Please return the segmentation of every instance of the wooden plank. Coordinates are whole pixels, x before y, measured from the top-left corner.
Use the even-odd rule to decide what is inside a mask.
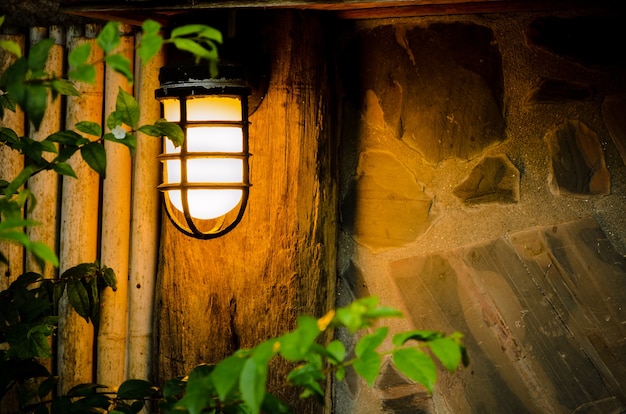
[[[76,173],[78,179],[67,176],[63,178],[60,238],[60,273],[83,262],[93,262],[97,257],[97,247],[100,177],[81,159],[79,154],[75,154],[68,162]],[[59,391],[64,393],[76,384],[93,382],[93,355],[94,333],[93,325],[88,323],[71,309],[65,294],[59,305],[59,313],[61,317],[58,328],[58,353]],[[94,84],[81,83],[77,86],[82,95],[78,97],[67,97],[66,128],[73,129],[75,124],[80,121],[102,122],[103,76],[102,54],[99,48],[93,47],[89,62],[96,62],[96,80]],[[96,28],[89,24],[86,36],[82,36],[79,28],[73,27],[68,30],[68,51],[87,42],[95,43]]]
[[[304,313],[320,316],[334,306],[335,279],[336,189],[334,122],[327,69],[323,64],[328,43],[323,37],[323,20],[296,12],[277,12],[267,15],[267,27],[272,29],[263,40],[270,49],[271,81],[264,101],[250,119],[251,179],[253,185],[247,210],[241,223],[231,232],[219,238],[205,241],[188,238],[176,230],[167,219],[163,224],[156,318],[157,376],[159,380],[181,374],[201,362],[214,362],[239,348],[253,346],[269,337],[281,334],[293,327],[297,316]],[[295,413],[321,412],[311,401],[298,401],[296,390],[286,390],[279,393],[295,403]],[[282,364],[272,369],[270,390],[283,383],[288,366]]]

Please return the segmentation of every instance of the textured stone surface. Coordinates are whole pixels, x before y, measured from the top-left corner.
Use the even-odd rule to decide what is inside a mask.
[[[469,176],[459,185],[453,191],[454,195],[461,199],[465,204],[502,203],[517,203],[519,200],[519,172],[506,155],[501,154],[497,156],[483,158],[477,166],[473,168]]]
[[[624,163],[626,164],[626,96],[622,95],[622,96],[611,95],[606,97],[602,105],[602,110],[604,121],[610,133],[612,139],[619,152]]]
[[[343,226],[359,242],[373,251],[380,251],[394,247],[399,247],[412,242],[429,228],[431,221],[430,212],[433,201],[422,184],[418,182],[411,172],[399,162],[395,155],[384,151],[365,151],[360,156],[356,177],[353,181],[344,201],[343,210]]]
[[[528,99],[529,104],[544,104],[548,103],[552,104],[563,103],[569,101],[588,101],[593,99],[593,91],[590,86],[582,83],[569,81],[560,79],[544,78],[538,84],[531,93]]]
[[[425,413],[430,411],[427,404],[430,400],[430,397],[423,387],[408,379],[395,368],[390,358],[386,358],[383,363],[378,377],[375,382],[374,387],[381,392],[382,396],[381,401],[381,408],[383,413],[398,414],[416,414]]]
[[[454,23],[450,24],[434,24],[426,28],[384,26],[362,31],[344,55],[347,70],[344,75],[348,92],[363,110],[365,122],[378,127],[385,127],[410,147],[420,153],[428,163],[436,164],[448,158],[469,159],[476,157],[483,150],[504,140],[503,100],[503,79],[500,54],[491,29],[473,24]],[[373,48],[380,53],[375,62],[367,60]]]
[[[610,191],[610,175],[605,163],[603,150],[596,134],[580,121],[574,120],[568,120],[546,134],[545,138],[549,149],[552,173],[550,180],[551,191],[556,194],[586,197],[592,195],[607,195]]]
[[[436,254],[408,258],[391,263],[393,279],[415,326],[429,326],[447,331],[456,330],[464,332],[471,362],[470,367],[459,374],[447,397],[449,412],[506,412],[525,413],[548,412],[623,412],[626,408],[626,374],[621,360],[626,353],[626,292],[623,288],[626,277],[626,259],[616,252],[597,222],[591,218],[558,225],[533,228],[491,241]]]
[[[582,16],[567,18],[552,16],[536,18],[527,28],[527,38],[529,43],[549,51],[555,54],[588,66],[594,67],[599,66],[605,67],[626,64],[626,54],[619,52],[624,49],[626,40],[626,28],[623,23],[623,19],[616,16],[610,17],[602,16]]]

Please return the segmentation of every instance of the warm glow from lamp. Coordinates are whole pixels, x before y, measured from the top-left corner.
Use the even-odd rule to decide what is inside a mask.
[[[240,80],[220,79],[205,79],[198,76],[196,67],[166,69],[166,75],[173,76],[176,80],[165,82],[157,92],[157,98],[161,101],[165,120],[179,124],[186,138],[180,147],[175,147],[170,140],[165,140],[164,151],[160,158],[163,163],[163,183],[159,187],[164,193],[166,210],[176,227],[185,233],[200,238],[212,238],[229,231],[240,220],[247,201],[248,191],[247,96],[249,92]],[[165,68],[160,72],[163,78]]]
[[[187,153],[241,153],[243,149],[242,129],[238,127],[207,126],[188,127],[186,141]],[[213,182],[218,183],[243,182],[243,163],[242,159],[188,157],[186,162],[187,183]],[[243,193],[238,189],[189,189],[188,193],[189,215],[199,219],[213,219],[224,215],[236,207],[240,203]],[[209,96],[192,98],[186,101],[187,121],[241,121],[242,111],[240,97]],[[181,160],[167,160],[166,169],[167,183],[181,183]],[[180,106],[178,100],[164,100],[164,115],[167,120],[173,122],[180,122]],[[181,190],[170,190],[168,194],[172,205],[179,211],[184,212]],[[166,143],[165,154],[180,153],[180,148],[175,148],[169,139]]]

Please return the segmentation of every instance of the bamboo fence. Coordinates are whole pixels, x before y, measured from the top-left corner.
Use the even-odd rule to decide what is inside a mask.
[[[55,249],[60,259],[60,269],[40,269],[34,259],[26,256],[20,247],[7,243],[0,243],[1,250],[10,260],[9,267],[0,264],[0,279],[0,289],[4,289],[24,271],[38,271],[51,278],[80,263],[98,260],[115,271],[117,278],[117,291],[106,290],[101,303],[99,331],[70,309],[66,297],[62,300],[59,311],[62,317],[57,334],[56,353],[52,367],[60,377],[59,392],[65,392],[78,383],[96,382],[113,387],[130,378],[150,379],[154,291],[157,268],[160,210],[159,198],[156,188],[159,178],[159,163],[156,158],[161,148],[161,140],[139,135],[135,156],[131,158],[128,148],[106,141],[107,161],[106,179],[102,180],[76,153],[69,161],[79,179],[44,173],[32,178],[27,185],[36,196],[37,204],[27,217],[42,224],[27,230],[32,239],[43,241]],[[78,83],[81,97],[67,97],[50,102],[46,116],[39,130],[35,130],[21,112],[6,114],[0,121],[0,125],[40,141],[57,130],[74,130],[77,122],[87,120],[105,124],[106,117],[115,107],[118,88],[134,93],[142,110],[141,123],[154,122],[159,116],[159,107],[153,92],[158,86],[158,69],[164,62],[162,54],[143,67],[134,56],[135,33],[133,27],[122,25],[120,50],[135,66],[135,81],[132,85],[101,62],[96,65],[97,81],[93,84]],[[26,34],[0,34],[0,38],[17,42],[25,49],[43,38],[52,37],[56,41],[49,54],[48,69],[49,73],[62,74],[68,52],[86,42],[94,43],[100,26],[88,25],[84,27],[67,27],[33,28]],[[24,166],[23,157],[0,144],[0,178],[11,181]],[[11,62],[8,53],[0,51],[0,72]],[[93,46],[91,60],[101,61],[102,55]],[[0,413],[4,412],[4,404],[0,402]]]

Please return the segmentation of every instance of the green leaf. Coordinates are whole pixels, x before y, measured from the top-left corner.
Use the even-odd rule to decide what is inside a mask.
[[[48,338],[52,333],[52,329],[50,326],[40,325],[34,325],[28,332],[27,336],[29,343],[29,348],[32,354],[40,358],[51,358],[52,356],[51,349],[49,343]]]
[[[77,176],[75,172],[71,166],[65,162],[58,162],[53,165],[53,171],[54,171],[59,174],[72,177],[77,179]]]
[[[47,104],[47,91],[46,87],[39,83],[27,84],[27,91],[26,89],[27,99],[23,108],[36,130],[38,130],[40,126],[44,116]]]
[[[158,127],[153,125],[143,125],[137,129],[138,131],[150,136],[156,137],[160,137],[165,135],[162,130]]]
[[[359,357],[364,354],[376,350],[381,344],[386,337],[388,333],[389,329],[388,327],[379,327],[375,332],[375,333],[363,336],[357,343],[355,349],[355,355]]]
[[[102,29],[97,37],[97,43],[103,50],[107,54],[113,51],[120,43],[119,22],[109,21]]]
[[[68,130],[66,131],[62,131],[56,132],[48,136],[46,140],[53,142],[57,142],[64,145],[71,145],[69,146],[77,147],[86,143],[90,141],[81,135],[73,131]]]
[[[90,308],[89,314],[89,318],[96,328],[96,331],[99,324],[100,298],[98,288],[97,278],[83,279],[83,284],[85,284],[89,300]]]
[[[80,93],[72,82],[66,79],[54,79],[51,83],[52,89],[62,95],[71,96],[80,96]]]
[[[147,381],[138,379],[131,379],[123,382],[119,387],[117,393],[117,398],[122,399],[142,399],[150,397],[158,392],[158,388],[151,383]]]
[[[375,380],[379,373],[382,361],[382,357],[377,352],[370,350],[362,353],[359,357],[354,360],[353,365],[356,372],[364,379],[365,379],[369,386],[372,387]]]
[[[339,366],[335,372],[335,376],[338,381],[343,381],[343,378],[344,380],[346,374],[346,370],[343,366]]]
[[[246,360],[241,354],[235,354],[224,359],[217,364],[211,374],[212,380],[219,398],[221,401],[225,401],[227,396],[234,388],[237,384],[242,370]]]
[[[261,408],[262,412],[274,414],[291,414],[292,411],[288,404],[283,401],[270,393],[266,393]]]
[[[462,347],[452,339],[448,338],[438,338],[440,339],[435,339],[427,343],[433,353],[440,361],[449,372],[454,372],[461,362],[462,356]]]
[[[116,102],[116,110],[120,115],[124,123],[130,126],[135,129],[139,121],[140,113],[139,106],[134,97],[119,87]]]
[[[157,120],[154,125],[162,131],[162,135],[167,137],[173,143],[175,147],[181,146],[184,140],[184,133],[180,127],[180,126],[174,123],[168,122],[164,120]]]
[[[45,261],[51,263],[55,267],[59,267],[59,260],[54,252],[47,244],[40,242],[32,242],[30,245],[29,250],[37,257]]]
[[[91,52],[91,43],[84,43],[71,50],[68,56],[68,61],[71,67],[76,68],[85,64]]]
[[[67,288],[68,298],[70,303],[76,312],[88,322],[89,322],[90,309],[90,303],[88,293],[84,285],[80,280],[76,279],[70,279],[67,283]]]
[[[39,398],[44,398],[54,390],[55,390],[58,382],[58,377],[56,377],[50,376],[40,383],[38,390],[38,394]]]
[[[149,19],[143,22],[142,27],[143,32],[141,37],[141,41],[138,49],[138,53],[144,65],[159,52],[163,44],[163,38],[159,33],[162,25],[155,21]]]
[[[279,338],[280,346],[280,355],[284,358],[291,361],[297,361],[305,358],[314,342],[320,333],[321,332],[317,323],[317,319],[307,316],[299,316],[297,323],[297,328],[293,331]]]
[[[133,74],[131,68],[130,61],[124,56],[120,54],[107,55],[105,59],[106,64],[110,67],[115,71],[123,75],[128,81],[133,82]]]
[[[54,158],[53,163],[62,162],[66,161],[67,160],[71,157],[72,157],[75,152],[79,150],[79,148],[74,146],[67,145],[60,148],[58,156]]]
[[[332,356],[332,362],[337,363],[341,363],[345,359],[346,355],[346,350],[344,345],[341,341],[337,340],[332,340],[326,348],[327,352]]]
[[[223,43],[222,35],[220,31],[212,27],[206,25],[198,24],[190,24],[188,25],[181,26],[172,30],[171,34],[171,38],[186,36],[192,34],[196,35],[200,37],[212,40],[218,43]]]
[[[68,76],[72,79],[92,84],[95,83],[96,73],[95,67],[93,65],[85,64],[77,67],[70,71],[69,70]]]
[[[98,269],[97,265],[93,263],[81,263],[66,270],[61,274],[61,279],[82,279],[88,277],[94,277]]]
[[[367,318],[378,319],[392,317],[402,317],[403,313],[395,308],[385,307],[378,307],[374,309],[366,312],[364,316]]]
[[[41,146],[41,147],[44,151],[52,153],[58,153],[58,151],[57,147],[53,142],[45,140],[36,143]]]
[[[203,30],[197,34],[202,38],[211,40],[220,44],[222,44],[223,40],[222,33],[218,30],[214,28],[209,26],[205,26]]]
[[[374,309],[378,303],[378,297],[372,296],[353,301],[352,303],[345,307],[337,309],[334,317],[333,324],[337,325],[338,324],[347,327],[350,333],[355,333],[357,330],[365,328],[371,325],[371,319],[365,317],[366,313]]]
[[[424,341],[431,341],[438,338],[442,338],[444,335],[437,331],[417,330],[411,330],[413,331],[402,332],[394,335],[392,339],[392,343],[396,346],[400,346],[404,344],[409,340]]]
[[[16,102],[12,97],[10,94],[2,94],[4,95],[0,95],[0,118],[3,117],[3,112],[4,114],[3,108],[6,108],[13,112],[17,111],[16,110]]]
[[[103,386],[99,384],[93,383],[82,383],[84,384],[79,384],[71,388],[66,394],[67,397],[77,397],[94,395],[98,388],[103,388]]]
[[[301,397],[306,397],[309,395],[315,395],[319,397],[324,397],[324,392],[321,386],[320,382],[324,380],[326,377],[323,371],[310,364],[306,364],[291,371],[288,375],[287,380],[291,383],[303,387],[308,391],[305,395],[301,395]]]
[[[187,382],[181,377],[176,377],[169,380],[164,384],[163,389],[163,396],[168,397],[178,395],[184,392]]]
[[[24,185],[36,170],[35,166],[31,164],[22,170],[14,180],[6,187],[4,191],[5,195],[15,194],[22,185]]]
[[[50,48],[54,45],[54,39],[48,38],[40,41],[31,47],[28,54],[28,65],[30,70],[34,72],[42,72],[44,71]]]
[[[186,389],[184,397],[176,404],[179,407],[186,407],[190,414],[201,414],[205,408],[209,408],[209,405],[212,400],[212,384],[210,380],[210,375],[213,369],[213,366],[203,364],[194,368],[189,375]]]
[[[392,360],[397,369],[412,380],[417,382],[425,386],[432,393],[437,377],[436,366],[430,357],[416,348],[401,348],[393,351],[392,356]]]
[[[86,163],[103,178],[105,178],[106,172],[106,153],[103,145],[97,142],[91,142],[81,147],[81,154]]]
[[[198,43],[190,39],[184,38],[174,38],[173,41],[174,45],[180,50],[186,51],[191,53],[198,58],[209,60],[218,60],[218,55],[216,47],[211,50],[207,49]]]
[[[84,133],[98,137],[102,136],[102,127],[98,123],[90,121],[82,121],[75,124],[76,129]]]
[[[0,48],[4,49],[13,54],[19,58],[22,57],[22,52],[21,48],[16,42],[9,40],[0,40]]]
[[[13,130],[9,128],[4,127],[0,127],[0,142],[6,143],[8,145],[12,147],[12,145],[16,144],[19,140],[17,133]]]
[[[102,277],[106,285],[112,288],[113,292],[117,290],[117,279],[115,273],[112,268],[105,268]]]
[[[117,111],[113,111],[107,116],[106,125],[110,130],[113,130],[116,126],[120,126],[124,123],[121,113]]]
[[[27,97],[26,90],[26,76],[28,72],[28,61],[23,57],[18,59],[11,65],[7,68],[3,76],[3,80],[6,84],[6,89],[10,96],[14,99],[16,103],[23,107],[25,106]]]
[[[267,365],[261,361],[257,361],[253,358],[248,358],[244,364],[240,377],[239,384],[243,400],[252,414],[258,414],[265,395],[267,376]]]

